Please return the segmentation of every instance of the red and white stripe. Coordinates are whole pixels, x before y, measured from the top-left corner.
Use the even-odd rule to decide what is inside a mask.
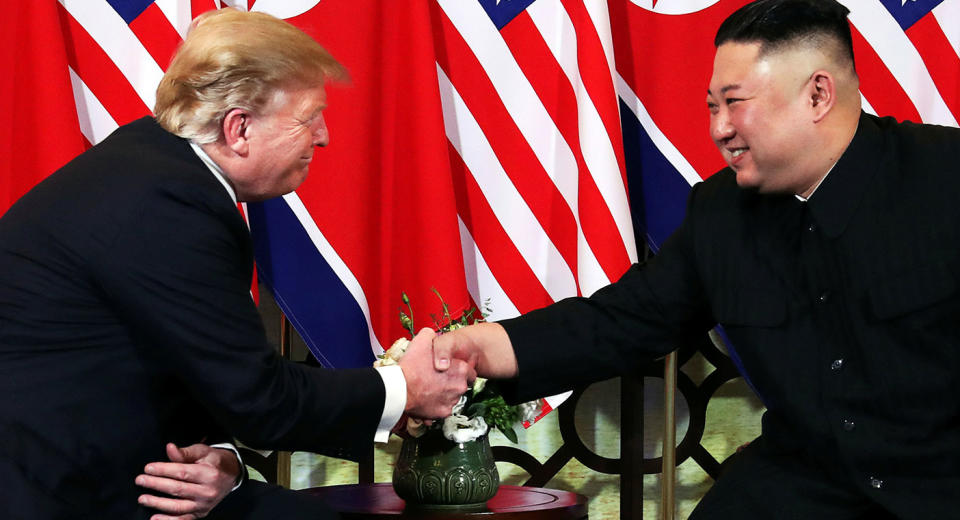
[[[609,34],[605,2],[593,2],[593,10],[578,2],[537,2],[499,32],[478,3],[440,0],[436,34],[443,51],[438,59],[438,73],[447,135],[459,166],[466,172],[458,187],[463,193],[460,215],[467,241],[493,279],[476,286],[475,301],[485,301],[488,296],[509,299],[509,303],[491,299],[495,319],[535,308],[566,296],[590,294],[620,275],[636,257],[624,180],[618,109],[614,93],[609,45],[600,36]],[[492,217],[503,230],[473,232]],[[476,271],[467,278],[478,280]]]
[[[68,46],[68,61],[81,132],[91,145],[99,142],[119,126],[150,113],[154,105],[156,88],[173,53],[185,34],[193,17],[205,11],[227,5],[240,9],[246,9],[246,1],[222,2],[218,0],[158,0],[135,20],[128,25],[105,0],[59,0],[59,7]]]
[[[878,113],[928,123],[955,126],[960,118],[960,60],[957,43],[960,37],[960,0],[945,0],[930,14],[904,32],[885,8],[866,2],[851,0],[842,1],[851,11],[849,18],[854,28],[855,49],[862,93],[869,107]]]
[[[490,301],[491,319],[509,318],[568,296],[588,295],[619,277],[637,257],[627,197],[618,104],[615,91],[612,45],[606,1],[538,1],[498,31],[478,2],[439,0],[435,31],[438,49],[438,72],[445,127],[451,150],[465,264],[470,295],[477,302]],[[556,407],[563,398],[548,400]]]
[[[155,90],[163,71],[122,18],[104,1],[60,0],[60,10],[68,40],[68,61],[74,86],[75,99],[78,109],[79,123],[86,139],[92,144],[98,143],[121,124],[150,113],[155,101]]]

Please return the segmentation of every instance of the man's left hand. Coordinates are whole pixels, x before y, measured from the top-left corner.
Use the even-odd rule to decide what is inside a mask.
[[[202,444],[195,444],[181,449],[169,442],[166,447],[167,454],[171,462],[156,462],[147,464],[143,473],[136,478],[136,484],[145,488],[163,493],[171,497],[165,497],[148,494],[141,495],[138,500],[140,504],[157,510],[165,514],[154,514],[150,520],[193,520],[204,517],[233,489],[242,470],[235,454],[228,450],[215,448]]]

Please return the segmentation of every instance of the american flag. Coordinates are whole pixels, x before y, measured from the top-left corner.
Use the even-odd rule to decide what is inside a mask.
[[[0,23],[3,74],[0,90],[0,212],[46,175],[121,125],[150,112],[156,83],[193,15],[224,6],[272,12],[309,32],[351,71],[349,84],[329,86],[331,146],[317,154],[307,182],[292,195],[248,207],[260,273],[313,353],[328,367],[363,366],[404,332],[397,319],[401,290],[411,295],[417,325],[428,326],[440,307],[430,288],[437,288],[455,313],[472,306],[490,306],[492,319],[507,318],[567,296],[587,295],[619,276],[637,257],[633,231],[655,249],[681,220],[688,187],[724,166],[709,137],[704,95],[712,64],[714,31],[721,21],[747,0],[410,0],[403,2],[367,0],[61,0],[57,2],[16,2]],[[847,0],[866,110],[916,121],[956,125],[960,115],[960,0]]]

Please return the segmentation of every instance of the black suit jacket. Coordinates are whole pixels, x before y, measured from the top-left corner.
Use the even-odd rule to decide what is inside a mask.
[[[314,451],[350,457],[369,447],[383,408],[384,390],[379,376],[371,369],[327,371],[284,362],[266,341],[261,321],[249,293],[253,253],[247,229],[228,193],[183,140],[162,130],[151,117],[128,124],[45,180],[14,205],[0,221],[0,509],[12,518],[131,518],[138,515],[134,478],[147,462],[165,460],[164,443],[187,444],[234,436],[252,447]]]
[[[577,384],[610,377],[636,367],[638,362],[668,353],[689,335],[699,335],[718,322],[726,329],[750,379],[767,405],[761,440],[768,449],[806,457],[830,475],[904,518],[933,518],[953,514],[955,493],[960,487],[960,225],[960,129],[909,124],[863,115],[852,144],[805,205],[792,196],[761,195],[737,188],[734,173],[727,168],[692,189],[685,222],[647,266],[634,266],[618,281],[588,298],[569,299],[504,324],[516,349],[519,363],[518,399],[554,393]]]

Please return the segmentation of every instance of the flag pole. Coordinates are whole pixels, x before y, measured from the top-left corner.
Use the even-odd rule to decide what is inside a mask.
[[[665,357],[664,378],[664,430],[662,450],[662,468],[661,507],[663,520],[673,520],[675,512],[674,493],[675,489],[676,449],[676,422],[675,399],[677,376],[677,352],[673,351]]]
[[[291,453],[287,451],[277,451],[277,484],[283,488],[290,489],[291,483]],[[280,311],[280,318],[279,348],[281,357],[289,361],[291,355],[290,338],[291,326],[284,313]]]

